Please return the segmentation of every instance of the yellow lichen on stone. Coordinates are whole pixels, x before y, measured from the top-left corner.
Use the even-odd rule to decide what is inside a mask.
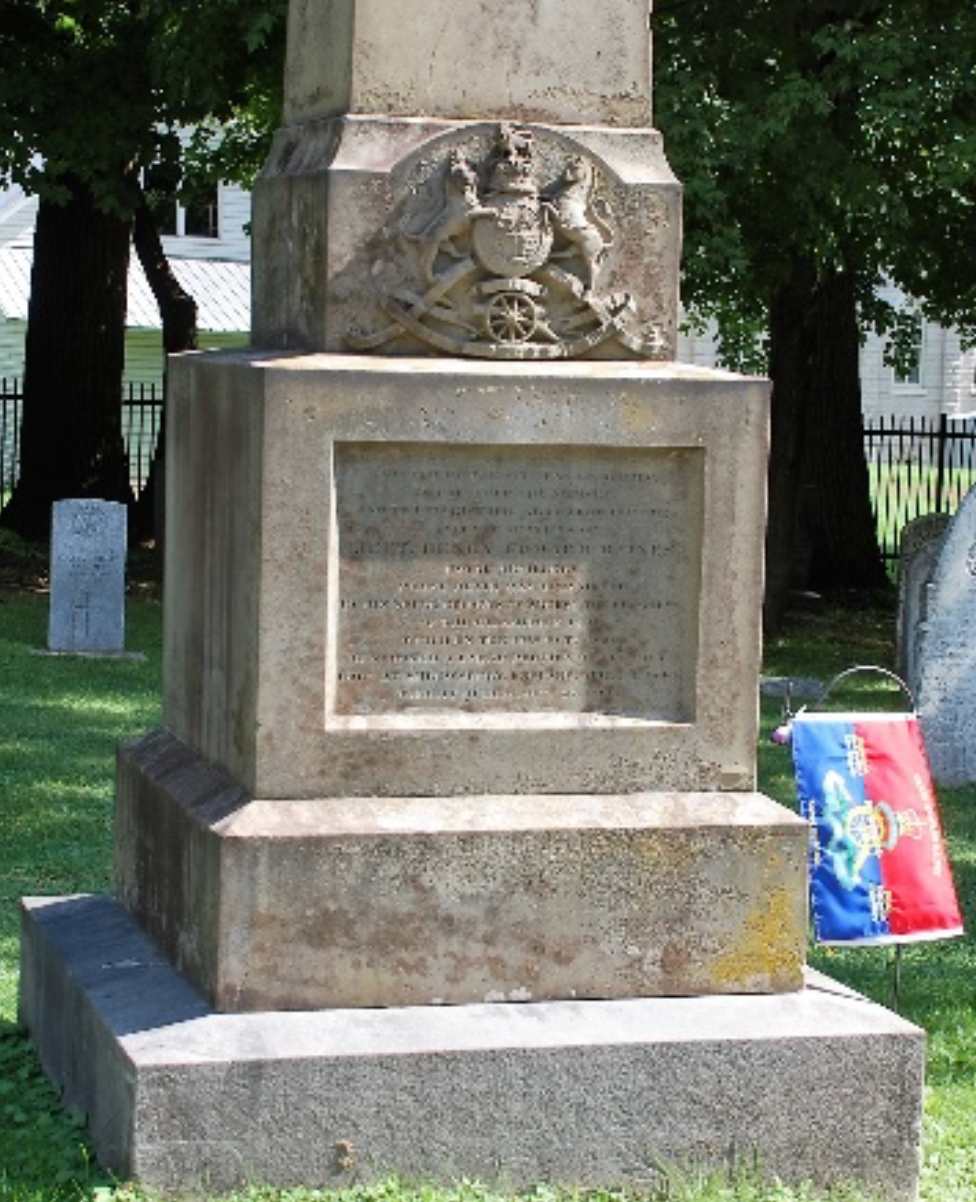
[[[738,939],[729,950],[717,957],[712,966],[710,974],[717,991],[743,989],[800,988],[802,981],[804,933],[802,929],[802,908],[796,906],[794,897],[785,887],[770,891],[760,906],[748,916]]]

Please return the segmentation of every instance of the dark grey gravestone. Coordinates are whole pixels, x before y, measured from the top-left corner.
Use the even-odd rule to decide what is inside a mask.
[[[921,724],[933,775],[938,783],[952,786],[976,782],[976,643],[973,632],[976,627],[976,487],[967,494],[948,529],[926,593],[925,614],[917,650],[917,700]]]
[[[900,554],[898,604],[896,634],[898,671],[914,694],[918,686],[918,651],[926,615],[927,595],[950,520],[949,515],[941,513],[922,516],[907,524],[902,535]]]
[[[61,653],[116,654],[123,652],[125,635],[125,606],[124,602],[127,513],[125,504],[101,500],[72,499],[56,502],[53,507],[51,554],[51,591],[48,638],[48,651]]]

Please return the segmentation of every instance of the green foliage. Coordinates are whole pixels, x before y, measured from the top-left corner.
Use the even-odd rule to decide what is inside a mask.
[[[94,1161],[85,1137],[83,1116],[66,1112],[53,1088],[42,1074],[29,1044],[13,1027],[0,1022],[0,1198],[7,1202],[26,1202],[30,1199],[46,1202],[60,1202],[78,1198],[79,1189],[109,1183]]]
[[[35,894],[57,894],[87,891],[104,892],[110,888],[114,757],[117,742],[151,728],[158,721],[160,658],[159,605],[152,601],[130,599],[127,606],[128,647],[148,654],[147,662],[38,656],[32,652],[46,644],[47,597],[0,590],[0,1020],[14,1018],[20,896]]]
[[[158,712],[160,648],[158,604],[151,601],[128,602],[129,645],[148,654],[147,662],[83,660],[32,654],[46,642],[47,598],[43,595],[0,590],[0,1201],[5,1202],[71,1202],[109,1181],[94,1161],[81,1118],[66,1111],[43,1074],[25,1037],[13,1026],[19,953],[19,899],[26,895],[108,889],[110,882],[112,791],[112,767],[115,743],[152,725]],[[43,559],[40,551],[3,532],[2,549],[31,567]]]
[[[0,183],[14,181],[50,199],[66,200],[65,176],[82,182],[103,209],[128,215],[139,200],[135,180],[139,170],[163,161],[181,178],[185,170],[223,170],[225,179],[247,178],[278,118],[286,0],[201,0],[175,5],[165,0],[4,0],[0,21]],[[180,129],[206,122],[206,140],[215,156],[212,160],[198,150],[183,165]],[[227,127],[227,148],[215,155]]]
[[[976,15],[971,7],[929,0],[745,0],[732,11],[720,0],[664,0],[655,6],[656,112],[675,169],[686,185],[686,300],[724,325],[731,319],[763,322],[767,305],[801,256],[823,272],[852,269],[858,274],[865,320],[884,331],[893,325],[893,313],[872,295],[881,276],[890,276],[910,294],[923,298],[932,317],[973,331],[976,272],[961,248],[969,243],[976,193]]]

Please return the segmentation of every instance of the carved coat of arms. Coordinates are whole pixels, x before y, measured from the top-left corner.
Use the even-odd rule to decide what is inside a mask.
[[[614,337],[639,353],[655,356],[661,343],[638,339],[628,328],[633,306],[627,293],[599,294],[600,270],[614,241],[612,216],[599,191],[596,167],[584,154],[569,155],[549,184],[540,184],[533,135],[528,129],[501,123],[486,156],[478,162],[456,149],[446,156],[420,193],[408,199],[388,240],[400,247],[402,279],[377,285],[377,298],[390,323],[374,332],[351,331],[346,340],[353,349],[370,350],[406,333],[440,350],[469,357],[516,359],[576,357]]]

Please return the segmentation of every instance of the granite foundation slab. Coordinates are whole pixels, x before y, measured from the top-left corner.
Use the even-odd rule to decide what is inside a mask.
[[[741,1159],[789,1182],[851,1180],[873,1185],[888,1202],[910,1202],[915,1198],[925,1036],[918,1028],[815,973],[799,993],[776,996],[511,1004],[218,1016],[175,972],[114,900],[82,897],[26,901],[20,1011],[47,1071],[71,1105],[87,1114],[98,1157],[108,1169],[160,1189],[220,1192],[251,1183],[334,1186],[393,1173],[445,1182],[465,1175],[517,1187],[531,1183],[660,1185],[662,1167],[696,1164],[724,1168]]]
[[[807,928],[806,889],[807,826],[798,816],[759,794],[673,793],[606,796],[535,796],[281,800],[252,799],[229,778],[164,731],[123,746],[119,753],[116,830],[117,894],[175,964],[222,1011],[725,993],[790,991],[801,988]]]

